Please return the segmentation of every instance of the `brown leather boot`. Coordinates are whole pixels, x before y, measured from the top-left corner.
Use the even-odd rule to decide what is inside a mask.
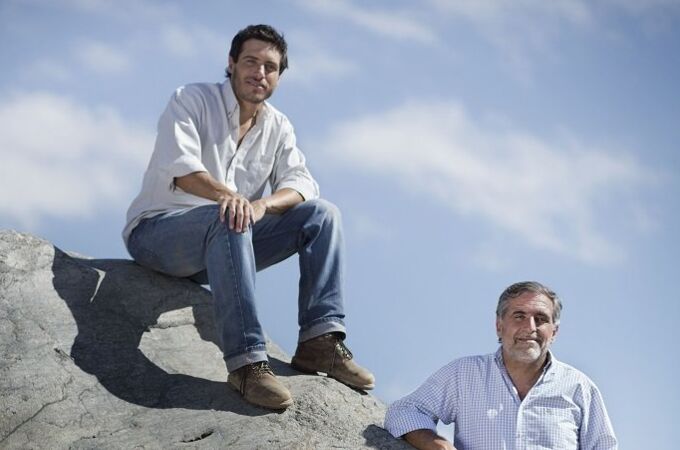
[[[291,395],[287,388],[277,379],[267,361],[262,361],[244,366],[228,374],[228,383],[241,394],[246,401],[255,405],[270,409],[280,410],[285,409],[293,404],[293,400]]]
[[[353,356],[340,337],[334,333],[328,333],[299,344],[291,362],[292,367],[302,372],[311,373],[322,372],[349,386],[364,390],[374,389],[375,379],[373,374],[353,361]]]

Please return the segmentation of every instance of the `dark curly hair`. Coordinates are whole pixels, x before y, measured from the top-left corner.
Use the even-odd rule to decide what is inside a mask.
[[[283,73],[288,66],[287,49],[287,44],[282,34],[272,27],[264,24],[259,25],[250,25],[238,32],[234,37],[232,41],[229,55],[236,63],[241,52],[242,48],[244,42],[250,39],[255,39],[269,43],[281,53],[281,59],[279,67],[279,75]],[[225,70],[225,74],[228,79],[231,75],[227,67]]]

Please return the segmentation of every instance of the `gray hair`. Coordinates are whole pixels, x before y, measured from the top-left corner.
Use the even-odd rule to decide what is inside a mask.
[[[509,301],[527,292],[545,296],[550,299],[553,305],[553,320],[554,324],[558,325],[560,321],[560,317],[562,308],[562,304],[557,294],[548,287],[538,282],[532,281],[526,281],[513,284],[504,290],[499,299],[496,310],[496,314],[497,318],[501,318],[507,310]]]

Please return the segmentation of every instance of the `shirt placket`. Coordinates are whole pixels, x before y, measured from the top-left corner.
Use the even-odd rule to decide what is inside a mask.
[[[531,403],[531,399],[536,395],[540,397],[540,393],[537,393],[546,376],[546,369],[544,369],[542,374],[541,374],[536,382],[527,393],[527,394],[523,400],[519,400],[519,396],[517,390],[513,387],[515,398],[519,401],[516,421],[515,448],[518,450],[527,450],[528,432],[530,431],[527,429],[525,417],[525,411]]]
[[[508,443],[513,442],[512,449],[518,450],[522,448],[523,420],[522,422],[523,403],[519,397],[519,394],[501,360],[496,359],[496,362],[502,378],[513,400],[516,413],[514,440],[510,441],[512,437],[507,435]]]
[[[239,168],[245,169],[245,161],[248,155],[256,145],[258,138],[262,131],[262,124],[260,119],[251,130],[247,132],[241,144],[237,149],[231,165],[227,173],[228,182],[236,186],[237,184],[242,186],[243,190],[242,195],[248,197],[251,193],[247,192],[248,188],[246,180],[241,179],[236,181],[236,169]]]

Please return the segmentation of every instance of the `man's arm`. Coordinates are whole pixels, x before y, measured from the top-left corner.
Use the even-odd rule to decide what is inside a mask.
[[[618,450],[618,443],[612,425],[607,413],[602,396],[598,388],[593,383],[590,390],[590,402],[586,405],[581,426],[579,439],[580,447],[585,450]]]
[[[440,369],[431,376],[419,387],[407,396],[392,403],[387,409],[383,427],[395,437],[402,437],[417,448],[426,449],[446,449],[450,450],[454,448],[450,442],[436,434],[437,421],[441,421],[446,424],[455,422],[458,411],[457,386],[459,385],[458,376],[458,361],[453,361]]]
[[[264,214],[282,214],[286,211],[304,200],[301,194],[292,188],[282,188],[271,195],[258,200],[253,201],[251,204],[254,210],[254,214],[253,223],[254,223],[261,219]]]
[[[427,429],[420,429],[407,433],[403,436],[406,441],[414,447],[420,450],[456,450],[452,443],[437,434],[431,430]]]
[[[187,193],[215,201],[220,205],[219,214],[221,222],[225,222],[228,213],[229,228],[237,232],[244,232],[250,223],[254,223],[260,220],[265,213],[274,214],[280,214],[304,200],[298,192],[289,188],[284,188],[267,197],[251,202],[247,199],[216,180],[208,172],[195,172],[184,176],[175,178],[175,185]]]

